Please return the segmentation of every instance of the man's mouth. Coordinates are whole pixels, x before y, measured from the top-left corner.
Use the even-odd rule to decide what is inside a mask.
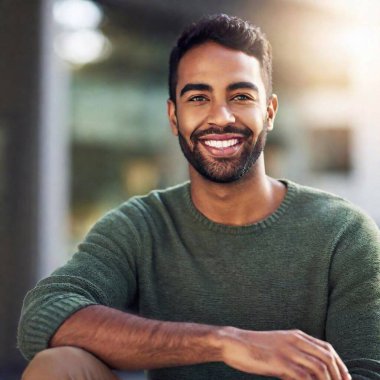
[[[229,133],[225,134],[213,134],[202,136],[199,141],[211,155],[218,157],[229,157],[235,155],[240,149],[243,144],[244,140],[244,136],[237,134],[232,134]]]
[[[204,144],[211,147],[221,149],[230,147],[235,145],[240,141],[237,139],[230,139],[228,140],[204,140]]]

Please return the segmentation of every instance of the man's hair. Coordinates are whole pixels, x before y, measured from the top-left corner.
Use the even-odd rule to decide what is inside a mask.
[[[178,69],[179,63],[184,54],[192,48],[208,41],[212,41],[229,48],[241,51],[256,58],[260,63],[262,75],[268,99],[272,93],[272,52],[271,45],[262,31],[257,27],[242,19],[224,14],[219,14],[203,18],[199,21],[188,26],[179,37],[176,44],[171,51],[169,65],[169,97],[174,103],[176,100],[176,87],[178,80]]]

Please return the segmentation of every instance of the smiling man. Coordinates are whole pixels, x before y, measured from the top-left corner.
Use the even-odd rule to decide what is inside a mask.
[[[185,30],[172,51],[170,61],[168,113],[171,127],[189,164],[190,182],[131,199],[106,215],[93,227],[71,260],[37,285],[26,297],[20,322],[19,345],[26,358],[32,359],[23,376],[23,380],[64,379],[117,379],[112,369],[148,369],[148,379],[166,380],[257,379],[269,376],[284,379],[316,379],[321,380],[380,379],[380,232],[372,220],[350,203],[334,195],[302,186],[288,180],[277,180],[266,176],[263,152],[267,135],[273,128],[278,105],[277,97],[272,93],[271,72],[271,47],[260,29],[240,19],[219,14],[199,21]]]

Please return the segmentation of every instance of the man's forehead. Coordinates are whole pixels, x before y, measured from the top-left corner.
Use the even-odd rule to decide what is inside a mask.
[[[260,63],[257,58],[242,51],[226,47],[222,45],[212,42],[208,42],[196,46],[187,51],[181,59],[178,66],[179,71],[198,71],[204,69],[217,69],[226,66],[240,68],[244,67],[253,70],[260,69]]]
[[[179,63],[178,70],[178,79],[177,83],[181,88],[188,83],[203,83],[213,87],[218,86],[226,87],[232,83],[245,82],[249,82],[254,83],[258,88],[263,87],[260,63],[256,58],[241,51],[229,48],[214,42],[206,42],[206,43],[196,46],[191,49],[184,55]]]

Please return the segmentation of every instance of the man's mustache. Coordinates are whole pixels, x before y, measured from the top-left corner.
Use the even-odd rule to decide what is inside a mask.
[[[199,131],[199,130],[194,131],[191,135],[190,138],[193,143],[198,139],[205,136],[212,134],[221,134],[219,135],[230,133],[236,133],[248,138],[253,134],[251,130],[248,128],[240,128],[235,126],[231,126],[229,125],[223,128],[213,127],[207,128],[209,129]]]

